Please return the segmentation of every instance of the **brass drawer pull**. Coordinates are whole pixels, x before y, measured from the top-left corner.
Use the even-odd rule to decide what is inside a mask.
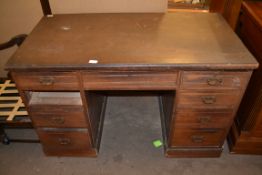
[[[222,84],[223,82],[224,81],[220,78],[210,78],[208,79],[207,80],[207,84],[211,86],[218,86]]]
[[[191,136],[191,138],[192,142],[197,143],[203,143],[204,141],[204,136],[198,135],[195,135]]]
[[[55,84],[54,83],[54,78],[52,77],[41,77],[39,80],[40,84],[43,85],[47,86]]]
[[[61,146],[62,145],[69,145],[71,142],[72,141],[68,138],[59,138],[58,140]]]
[[[202,102],[205,104],[214,104],[216,101],[216,97],[214,96],[203,96],[202,98]]]
[[[65,122],[64,118],[62,117],[53,117],[51,118],[53,122],[53,123],[58,124],[64,124]]]
[[[199,117],[198,121],[199,119],[199,123],[205,124],[203,123],[209,123],[211,119],[211,117],[209,116],[203,116]]]

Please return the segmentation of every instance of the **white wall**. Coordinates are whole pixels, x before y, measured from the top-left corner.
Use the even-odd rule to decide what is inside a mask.
[[[38,22],[41,18],[43,15],[40,2],[39,0],[0,0],[0,43],[6,42],[7,41],[12,37],[16,35],[21,34],[23,33],[28,34]],[[5,77],[6,73],[3,69],[6,62],[14,52],[17,49],[16,46],[9,49],[1,50],[0,53],[0,77]]]
[[[70,13],[95,13],[116,12],[165,12],[167,9],[167,0],[49,0],[50,2],[51,7],[53,14]]]

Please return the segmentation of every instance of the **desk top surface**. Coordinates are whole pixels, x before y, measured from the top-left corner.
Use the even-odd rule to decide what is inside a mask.
[[[6,68],[10,70],[15,69],[30,69],[53,68],[57,69],[102,68],[125,68],[150,67],[214,69],[252,69],[258,66],[256,61],[220,15],[207,13],[169,13],[165,14],[159,13],[139,13],[137,14],[78,14],[56,15],[51,18],[43,17],[25,41],[8,62]],[[98,60],[96,64],[89,63],[90,60]]]

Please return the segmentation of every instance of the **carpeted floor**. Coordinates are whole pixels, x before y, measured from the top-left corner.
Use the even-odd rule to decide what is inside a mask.
[[[153,140],[162,138],[158,105],[158,99],[155,97],[110,97],[108,100],[100,152],[98,158],[71,158],[45,157],[41,150],[40,144],[32,144],[12,143],[8,146],[4,145],[0,145],[0,175],[49,175],[83,175],[153,175],[249,175],[262,175],[262,156],[238,155],[229,154],[226,146],[221,158],[177,158],[175,159],[165,158],[163,154],[163,148],[155,148],[151,145]]]

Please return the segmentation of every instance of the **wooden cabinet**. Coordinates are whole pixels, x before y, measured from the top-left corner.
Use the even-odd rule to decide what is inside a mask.
[[[129,91],[144,93],[148,91],[155,94],[159,97],[165,155],[169,157],[219,157],[223,148],[223,144],[253,69],[257,68],[257,63],[253,57],[241,43],[220,15],[216,14],[190,13],[175,13],[173,14],[112,14],[56,15],[52,18],[43,18],[25,43],[7,63],[7,69],[10,70],[36,129],[46,155],[65,156],[97,156],[99,149],[103,126],[104,113],[108,96],[115,93],[125,93]],[[59,29],[66,24],[72,24],[71,29],[67,31]],[[192,33],[191,28],[200,31],[203,35]],[[96,59],[98,63],[89,62]],[[47,37],[41,37],[47,32]],[[55,47],[53,50],[45,48]],[[76,39],[69,42],[72,37]]]
[[[261,77],[262,73],[262,65],[256,70],[254,72],[252,76],[248,87],[244,97],[237,114],[235,121],[231,130],[228,138],[230,149],[232,153],[258,154],[262,154],[262,127],[261,129],[262,121],[262,81]],[[261,65],[262,63],[262,2],[251,2],[248,1],[243,3],[242,8],[242,12],[240,16],[239,23],[237,30],[240,37],[245,44],[253,54]]]

